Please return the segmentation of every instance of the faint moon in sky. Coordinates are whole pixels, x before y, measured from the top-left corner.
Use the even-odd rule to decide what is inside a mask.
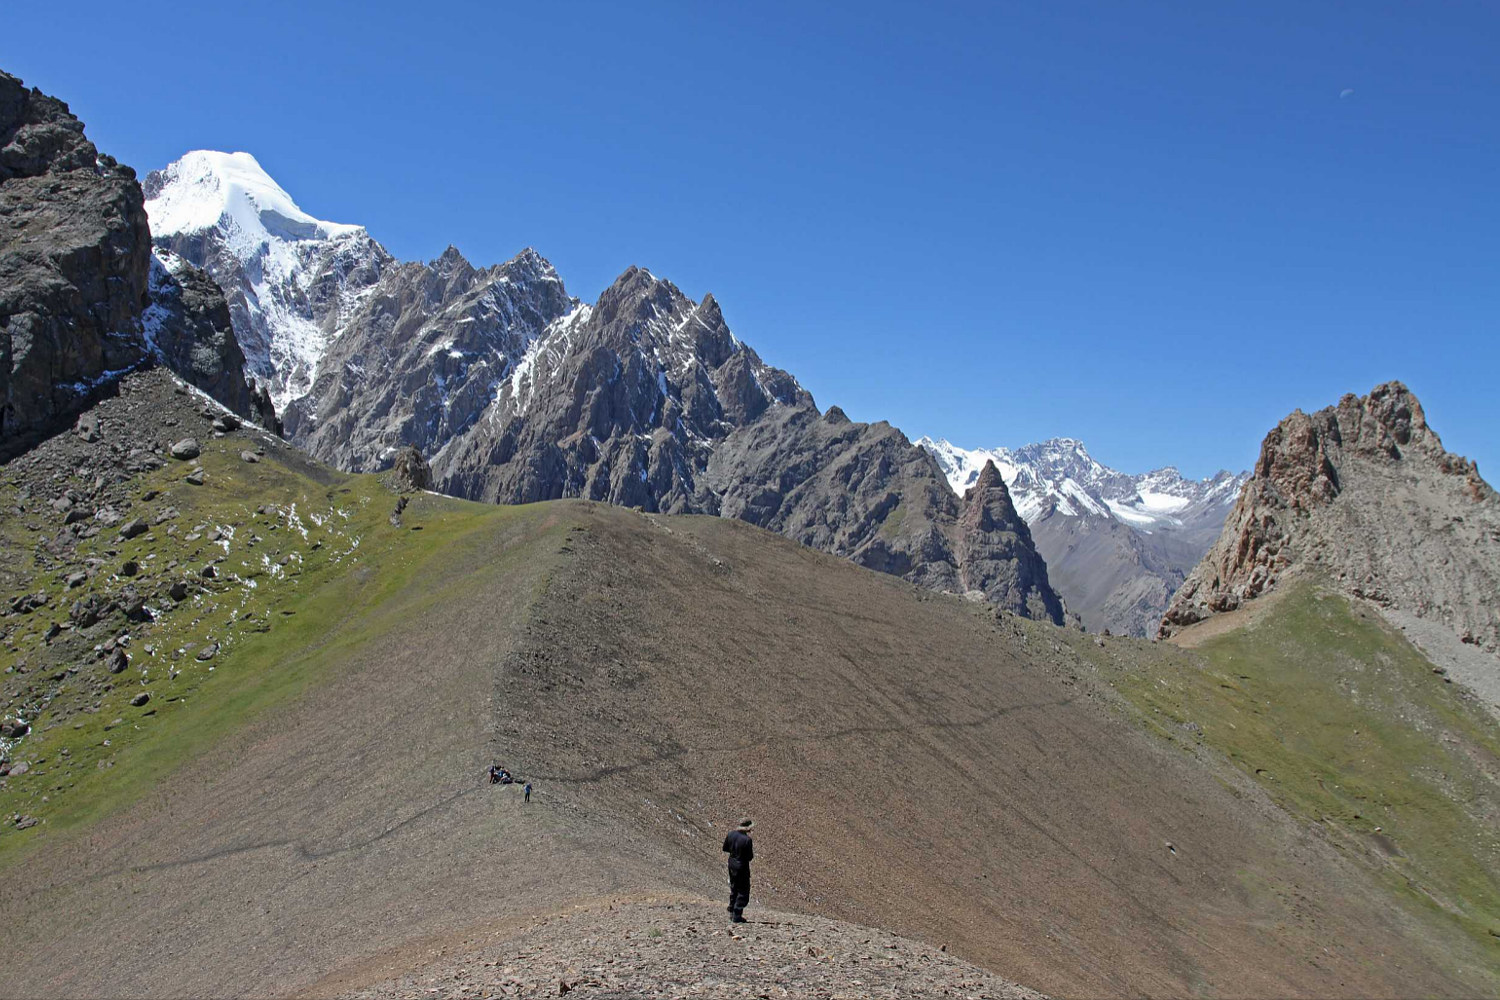
[[[1346,88],[1340,91],[1339,98],[1346,98],[1354,94],[1354,90],[1351,88]]]

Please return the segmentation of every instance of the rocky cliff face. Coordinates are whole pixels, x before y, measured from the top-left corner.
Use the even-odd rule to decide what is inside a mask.
[[[1338,404],[1309,415],[1296,410],[1265,438],[1258,462],[1217,542],[1174,597],[1160,628],[1164,636],[1219,612],[1232,610],[1272,589],[1292,572],[1317,571],[1338,583],[1353,595],[1445,624],[1466,641],[1494,653],[1500,646],[1500,502],[1470,460],[1446,452],[1414,395],[1398,381],[1379,385],[1364,397],[1345,395]]]
[[[203,271],[167,251],[158,249],[153,252],[149,277],[149,304],[143,314],[141,324],[147,346],[163,364],[238,414],[247,416],[276,433],[281,433],[280,423],[268,393],[261,387],[249,383],[244,376],[247,362],[234,333],[226,301],[217,284]]]
[[[104,379],[139,362],[142,347],[134,334],[147,292],[150,240],[133,171],[101,156],[63,102],[26,87],[16,78],[0,72],[0,354],[0,442],[20,443],[54,428],[82,408],[84,400]]]
[[[1221,473],[1201,481],[1187,480],[1172,466],[1139,475],[1127,475],[1097,462],[1078,439],[1058,438],[1014,449],[961,449],[945,441],[923,438],[918,442],[931,453],[960,495],[976,483],[991,462],[1006,484],[1038,550],[1046,560],[1051,583],[1089,629],[1139,636],[1155,635],[1170,597],[1214,542],[1247,474]]]
[[[550,324],[576,306],[550,264],[530,249],[501,265],[478,269],[452,247],[434,262],[389,264],[380,281],[362,296],[319,361],[310,390],[287,407],[284,417],[288,433],[302,446],[324,460],[348,470],[367,471],[386,467],[397,449],[408,445],[432,455],[466,433],[494,401],[500,386]]]
[[[181,367],[181,374],[245,416],[255,415],[255,404],[241,371],[242,361],[218,288],[189,269],[169,270],[153,261],[143,197],[133,171],[97,151],[65,104],[0,71],[0,455],[9,455],[62,426],[124,372],[157,361]]]

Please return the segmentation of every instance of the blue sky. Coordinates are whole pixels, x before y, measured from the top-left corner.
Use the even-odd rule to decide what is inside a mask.
[[[344,4],[19,5],[6,11],[0,67],[69,101],[100,148],[146,172],[193,148],[248,149],[314,216],[364,224],[398,257],[433,258],[451,241],[476,263],[498,262],[531,244],[555,263],[573,293],[590,300],[630,263],[644,265],[696,297],[712,290],[736,332],[829,405],[969,446],[1014,445],[1054,435],[1080,436],[1102,461],[1131,472],[1173,462],[1192,476],[1251,465],[1263,434],[1291,408],[1313,409],[1392,377],[1409,383],[1450,449],[1475,457],[1488,479],[1500,481],[1500,203],[1499,6],[1492,3],[814,4],[490,3]]]

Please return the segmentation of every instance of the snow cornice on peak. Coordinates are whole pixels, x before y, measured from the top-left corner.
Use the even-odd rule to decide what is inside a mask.
[[[302,210],[250,153],[197,150],[188,153],[160,171],[150,173],[143,185],[150,224],[154,237],[200,232],[216,228],[236,230],[245,235],[290,240],[334,238],[364,232],[363,227],[320,220]]]

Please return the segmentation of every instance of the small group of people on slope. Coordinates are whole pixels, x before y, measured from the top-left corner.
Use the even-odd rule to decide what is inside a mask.
[[[517,779],[509,771],[497,763],[491,765],[487,771],[490,784],[512,784],[517,783]],[[524,785],[524,801],[529,803],[532,793],[532,785],[528,780]]]

